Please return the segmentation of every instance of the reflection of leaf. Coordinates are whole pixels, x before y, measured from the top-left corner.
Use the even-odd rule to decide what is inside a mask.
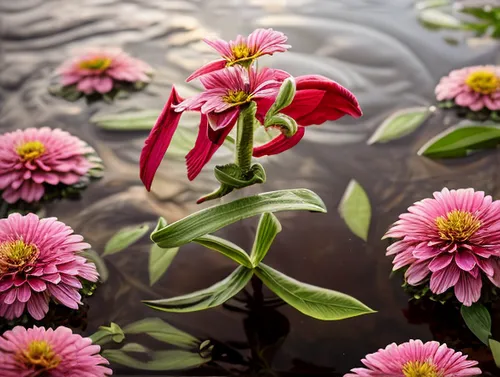
[[[346,224],[353,233],[365,241],[367,241],[371,218],[371,207],[368,196],[363,188],[355,180],[351,180],[348,185],[339,205],[339,212]]]
[[[469,307],[462,305],[461,310],[461,314],[466,324],[471,331],[480,340],[485,344],[488,345],[488,340],[491,335],[491,328],[492,324],[491,317],[487,309],[482,305],[476,303]]]
[[[143,301],[149,306],[155,309],[171,312],[190,312],[202,310],[214,307],[222,304],[235,295],[245,287],[253,274],[253,270],[240,266],[226,278],[208,288],[185,295],[172,298],[150,301]]]
[[[134,111],[118,114],[96,115],[90,118],[90,122],[91,122],[102,128],[110,130],[132,131],[143,130],[151,130],[156,120],[161,112],[161,110],[143,110],[141,111]]]
[[[257,230],[255,239],[251,253],[251,258],[253,266],[256,267],[264,258],[278,233],[281,232],[282,228],[280,223],[276,217],[276,216],[271,213],[265,213],[261,216]]]
[[[179,247],[167,249],[162,248],[155,244],[153,244],[150,250],[149,259],[149,269],[150,285],[153,285],[161,278],[168,268],[177,254]]]
[[[415,131],[419,126],[425,122],[431,113],[430,109],[427,107],[416,107],[414,108],[409,108],[398,111],[390,115],[378,128],[368,141],[367,144],[382,143],[401,138]]]
[[[437,135],[425,144],[418,152],[418,154],[432,158],[444,158],[463,157],[468,155],[476,150],[493,148],[497,147],[500,142],[500,128],[495,126],[486,126],[467,125],[451,127]]]
[[[257,276],[262,280],[265,285],[286,302],[301,312],[316,319],[325,320],[339,320],[375,312],[354,298],[342,293],[318,287],[300,282],[279,272],[262,263],[256,269]]]
[[[494,360],[497,367],[500,368],[500,342],[497,341],[493,339],[490,339],[489,342],[490,349],[491,349]]]
[[[149,225],[145,224],[142,224],[138,226],[131,226],[123,228],[114,235],[111,238],[106,244],[103,256],[108,255],[114,254],[123,250],[140,239],[147,233],[149,229]]]
[[[79,254],[86,258],[90,261],[94,263],[99,274],[99,279],[102,283],[106,282],[109,276],[109,272],[103,259],[100,257],[98,253],[93,250],[89,249]]]

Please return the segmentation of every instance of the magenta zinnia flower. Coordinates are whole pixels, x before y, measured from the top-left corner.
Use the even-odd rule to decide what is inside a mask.
[[[442,294],[453,286],[456,298],[467,307],[480,299],[483,276],[487,277],[495,286],[500,287],[500,200],[493,201],[491,196],[487,196],[481,191],[476,192],[472,189],[449,190],[445,188],[440,192],[434,192],[434,199],[429,198],[420,201],[408,208],[408,213],[400,215],[399,219],[383,237],[399,239],[387,248],[387,255],[395,255],[393,262],[395,270],[408,266],[405,275],[408,284],[416,286],[424,283],[430,274],[430,290],[436,294]]]
[[[277,52],[284,52],[292,46],[286,45],[287,36],[280,32],[269,29],[256,29],[246,38],[240,35],[237,36],[236,40],[227,42],[221,39],[210,40],[205,38],[204,41],[218,52],[223,58],[210,62],[197,70],[186,79],[188,82],[203,75],[228,67],[239,65],[248,67],[258,58],[264,55],[272,55]]]
[[[77,184],[93,165],[86,156],[94,153],[94,150],[81,140],[60,129],[52,129],[45,127],[40,129],[30,128],[7,133],[0,136],[0,191],[2,191],[2,198],[9,203],[14,203],[20,199],[28,203],[38,201],[43,197],[47,186],[55,186],[59,184],[70,185]]]
[[[150,75],[153,71],[151,67],[146,63],[130,56],[118,48],[92,48],[84,51],[82,55],[76,57],[62,64],[56,71],[60,76],[61,84],[64,86],[76,85],[77,90],[88,95],[97,92],[102,94],[110,92],[114,87],[117,82],[126,82],[130,83],[150,81]]]
[[[0,339],[0,363],[3,377],[36,377],[40,376],[47,377],[103,377],[112,375],[112,370],[105,366],[110,363],[99,354],[100,346],[92,344],[92,340],[73,333],[69,328],[61,326],[54,330],[41,327],[35,327],[27,329],[21,326],[17,326],[13,330],[4,332]]]
[[[486,108],[493,111],[500,110],[500,66],[474,66],[452,71],[449,75],[442,78],[435,89],[436,96],[438,101],[453,100],[456,105],[467,108],[473,111],[478,111]]]
[[[0,316],[9,319],[20,317],[26,309],[33,318],[41,320],[48,311],[48,306],[50,299],[70,308],[77,309],[81,299],[79,291],[82,287],[81,279],[93,282],[99,280],[95,265],[89,262],[77,253],[89,248],[89,244],[83,242],[83,236],[73,234],[73,229],[54,218],[41,219],[36,215],[31,213],[25,216],[15,213],[4,219],[0,219]]]
[[[438,342],[430,341],[424,344],[421,340],[409,340],[411,341],[398,345],[393,343],[375,353],[367,355],[362,361],[366,368],[355,368],[351,370],[352,373],[345,374],[344,377],[458,377],[477,376],[481,375],[481,370],[475,366],[479,363],[475,361],[467,360],[467,356],[448,348],[446,344],[440,345]]]

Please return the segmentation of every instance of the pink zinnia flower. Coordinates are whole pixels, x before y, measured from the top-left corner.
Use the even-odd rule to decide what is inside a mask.
[[[9,203],[14,203],[20,199],[28,203],[38,201],[43,197],[47,186],[54,186],[59,184],[72,185],[80,181],[92,166],[86,155],[94,153],[94,150],[81,140],[60,129],[52,129],[45,127],[40,129],[34,128],[29,128],[0,135],[0,191],[2,191],[2,198]]]
[[[236,40],[228,42],[220,39],[210,40],[205,38],[204,41],[218,52],[223,58],[210,62],[197,70],[186,79],[188,82],[202,75],[236,65],[248,67],[258,58],[264,55],[272,55],[277,52],[284,52],[292,46],[286,45],[287,36],[280,32],[269,29],[256,29],[246,38],[240,35],[237,36]]]
[[[118,48],[93,48],[85,50],[80,56],[75,57],[61,65],[56,72],[61,75],[60,82],[64,86],[76,85],[77,90],[86,94],[91,94],[95,92],[102,93],[109,93],[114,87],[116,82],[149,82],[152,69],[148,64],[140,60],[133,58]]]
[[[33,318],[41,320],[48,311],[48,306],[50,299],[70,308],[77,309],[82,300],[78,290],[82,288],[81,278],[93,282],[99,280],[95,265],[89,262],[77,253],[89,248],[89,244],[83,242],[83,236],[73,234],[73,230],[55,218],[40,219],[37,215],[31,213],[25,216],[15,213],[4,219],[0,219],[0,316],[9,319],[20,317],[26,309]]]
[[[21,326],[17,326],[13,330],[4,332],[0,339],[0,364],[3,377],[35,377],[39,376],[50,377],[102,377],[112,375],[112,370],[105,366],[110,363],[99,354],[100,346],[92,344],[92,340],[73,333],[69,328],[61,326],[54,330],[41,327],[35,327],[27,329]]]
[[[393,262],[395,270],[408,266],[405,275],[408,284],[416,286],[422,284],[430,276],[430,290],[436,294],[442,294],[453,286],[456,298],[467,307],[480,299],[483,276],[487,277],[495,286],[500,287],[500,200],[493,201],[491,196],[487,196],[481,191],[476,192],[472,189],[449,190],[445,188],[440,192],[434,192],[434,199],[429,198],[420,201],[408,208],[408,213],[400,215],[399,219],[383,237],[400,239],[387,248],[387,255],[395,255]]]
[[[442,78],[434,90],[438,101],[453,100],[456,105],[467,108],[473,111],[479,111],[485,108],[493,111],[500,110],[500,66],[495,66],[490,65],[486,66],[474,66],[452,71],[449,75]]]
[[[393,343],[375,353],[367,355],[362,361],[366,368],[355,368],[351,370],[352,373],[345,374],[344,377],[415,377],[419,376],[434,377],[457,377],[478,376],[482,373],[480,369],[474,366],[478,365],[477,361],[467,360],[467,356],[448,348],[446,344],[440,345],[438,342],[430,341],[424,344],[421,340],[409,340],[411,341],[398,345]]]

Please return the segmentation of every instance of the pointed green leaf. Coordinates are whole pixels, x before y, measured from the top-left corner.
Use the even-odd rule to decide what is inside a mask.
[[[98,127],[109,130],[134,131],[147,130],[151,130],[153,127],[157,118],[161,111],[159,110],[144,110],[142,111],[132,111],[124,113],[116,114],[95,115],[90,118],[90,122],[96,124]]]
[[[185,295],[172,298],[150,301],[143,301],[149,306],[155,309],[170,312],[190,312],[202,310],[214,307],[222,304],[242,290],[246,285],[253,274],[253,270],[240,266],[226,278],[208,288]]]
[[[465,125],[467,126],[459,126],[451,127],[434,137],[419,150],[417,154],[433,158],[445,158],[464,157],[477,150],[484,149],[496,148],[500,142],[500,128],[495,126]]]
[[[340,320],[374,312],[373,310],[354,298],[345,294],[300,282],[262,263],[256,269],[257,276],[262,280],[264,284],[283,300],[304,314],[320,320]]]
[[[260,218],[253,247],[251,253],[251,262],[255,268],[264,258],[278,233],[282,230],[281,224],[274,214],[270,213],[264,213]]]
[[[430,114],[432,113],[429,107],[417,107],[413,108],[409,108],[395,112],[386,119],[378,128],[368,141],[367,144],[384,143],[401,138],[411,133],[427,120]]]
[[[155,244],[153,244],[150,250],[149,259],[149,270],[150,286],[154,285],[163,275],[166,271],[170,265],[177,254],[179,247],[164,249]]]
[[[252,263],[247,253],[241,248],[235,244],[227,240],[211,235],[207,235],[196,238],[192,241],[213,250],[217,251],[233,260],[242,265],[249,268],[253,268]]]
[[[272,212],[296,210],[304,210],[318,212],[326,212],[325,206],[321,199],[312,191],[305,189],[295,189],[293,190],[283,190],[265,193],[236,200],[229,203],[211,207],[201,210],[173,223],[155,231],[151,234],[151,239],[161,247],[168,248],[179,246],[190,242],[197,238],[216,231],[228,225],[246,218],[267,212]]]
[[[353,233],[365,241],[367,241],[371,218],[371,205],[368,197],[362,186],[355,180],[351,180],[348,185],[339,205],[339,212],[346,224]]]
[[[270,108],[267,113],[265,117],[265,125],[268,126],[272,125],[270,118],[274,117],[278,113],[283,109],[291,104],[295,96],[296,88],[295,79],[291,76],[284,80],[281,86],[278,94],[274,103]]]
[[[492,322],[490,314],[486,308],[482,305],[476,303],[471,306],[462,305],[461,310],[461,314],[466,324],[473,334],[487,346],[489,342],[489,338],[492,334],[491,333]]]
[[[158,318],[145,318],[145,319],[132,323],[124,327],[123,330],[125,334],[139,334],[144,333],[162,342],[163,342],[187,349],[192,349],[197,347],[199,343],[198,339],[176,328],[164,321]]]
[[[500,368],[500,342],[497,341],[493,339],[489,339],[489,344],[495,363],[498,368]]]
[[[117,232],[110,240],[106,243],[104,251],[103,256],[114,254],[124,250],[144,236],[149,230],[149,225],[145,224],[140,224],[142,225],[126,227]]]

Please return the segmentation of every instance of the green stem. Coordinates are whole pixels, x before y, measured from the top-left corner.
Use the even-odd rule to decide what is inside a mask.
[[[254,102],[251,102],[248,106],[241,111],[237,122],[237,132],[235,154],[235,162],[240,168],[245,176],[250,171],[252,159],[253,145],[253,139],[255,116],[256,106]]]

